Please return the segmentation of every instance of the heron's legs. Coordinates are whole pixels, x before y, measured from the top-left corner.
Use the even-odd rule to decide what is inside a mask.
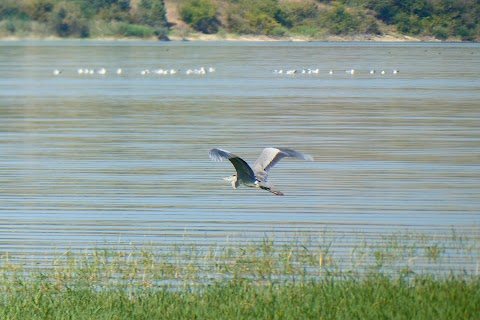
[[[270,188],[265,186],[259,185],[261,184],[256,184],[257,186],[258,187],[264,190],[266,190],[274,194],[279,196],[283,196],[284,195],[283,193],[279,191],[273,190]]]

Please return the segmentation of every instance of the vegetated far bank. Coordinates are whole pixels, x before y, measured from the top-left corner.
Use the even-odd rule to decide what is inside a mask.
[[[93,38],[164,38],[168,32],[166,17],[165,5],[163,0],[24,0],[1,0],[0,5],[0,38],[78,38],[82,39]]]
[[[343,0],[333,1],[327,0],[56,0],[2,0],[0,4],[0,39],[63,38],[114,39],[125,38],[142,39],[251,40],[304,40],[308,41],[323,40],[336,41],[347,40],[360,41],[425,40],[478,41],[480,37],[480,3],[475,0]]]

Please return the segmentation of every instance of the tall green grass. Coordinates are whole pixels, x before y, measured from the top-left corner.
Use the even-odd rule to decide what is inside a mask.
[[[85,286],[59,288],[45,277],[17,283],[14,290],[2,293],[0,304],[0,316],[4,319],[157,319],[165,318],[188,319],[236,319],[240,318],[281,319],[386,319],[478,319],[480,300],[480,284],[478,280],[466,281],[454,279],[436,280],[427,277],[408,281],[392,279],[375,273],[362,280],[349,278],[337,280],[329,277],[300,283],[257,285],[245,279],[240,279],[203,286],[201,291],[185,289],[177,291],[166,290],[162,288],[148,289],[138,287],[134,290],[128,290],[124,287],[106,290]]]
[[[241,241],[201,245],[186,241],[174,244],[146,244],[141,247],[132,246],[88,249],[81,251],[68,250],[43,261],[33,258],[0,254],[0,318],[5,319],[115,319],[193,318],[223,319],[236,318],[300,319],[392,318],[399,319],[477,319],[480,312],[479,239],[452,231],[451,235],[441,238],[416,234],[395,234],[378,238],[373,241],[368,238],[345,242],[335,234],[325,233],[314,237],[308,234],[291,237],[268,237],[255,241]]]

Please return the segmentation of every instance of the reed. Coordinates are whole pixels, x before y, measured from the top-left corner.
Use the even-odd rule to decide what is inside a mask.
[[[475,319],[480,310],[480,279],[478,271],[480,244],[478,236],[460,235],[456,232],[441,238],[416,234],[393,234],[374,241],[365,238],[347,246],[336,234],[325,232],[319,235],[305,234],[293,236],[268,236],[256,241],[230,241],[220,244],[198,244],[186,241],[174,244],[160,244],[148,243],[141,246],[101,247],[80,251],[68,250],[45,261],[19,256],[1,255],[0,317],[7,319],[43,319],[58,318],[93,319],[158,318],[270,318],[274,319],[295,318],[404,318]],[[453,258],[461,265],[450,264]]]

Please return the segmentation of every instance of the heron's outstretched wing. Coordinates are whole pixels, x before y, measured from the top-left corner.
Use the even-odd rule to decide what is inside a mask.
[[[269,169],[271,168],[283,158],[288,157],[298,158],[309,161],[313,161],[313,157],[310,155],[295,151],[290,149],[284,148],[278,148],[268,147],[263,150],[259,157],[256,161],[253,166],[253,170],[256,176],[259,181],[266,181],[268,174]]]
[[[255,175],[253,171],[247,163],[242,159],[234,154],[229,152],[225,150],[219,149],[214,148],[209,151],[209,157],[216,161],[221,161],[224,159],[228,159],[232,163],[235,168],[237,173],[237,177],[240,181],[244,181],[246,183],[255,183]]]

